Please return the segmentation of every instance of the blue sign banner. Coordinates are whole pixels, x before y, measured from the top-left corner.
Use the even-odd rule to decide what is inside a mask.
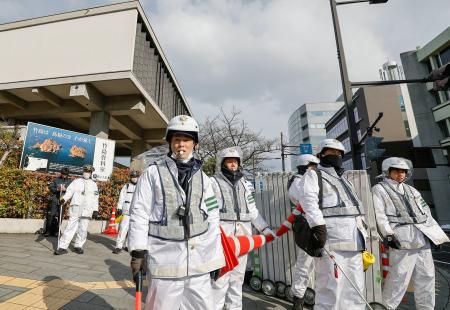
[[[27,128],[27,132],[24,143],[20,166],[20,168],[33,171],[54,172],[58,172],[64,167],[69,168],[71,174],[79,175],[82,174],[82,167],[86,164],[94,165],[95,170],[93,174],[101,180],[107,179],[112,171],[112,163],[114,155],[114,149],[115,145],[114,141],[99,138],[89,135],[29,122]]]
[[[312,145],[310,144],[300,144],[300,154],[312,154]]]

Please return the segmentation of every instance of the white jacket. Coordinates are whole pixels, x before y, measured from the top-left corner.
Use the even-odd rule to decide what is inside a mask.
[[[316,171],[312,170],[308,170],[300,180],[295,180],[289,191],[292,202],[299,202],[305,213],[305,217],[311,228],[320,225],[326,224],[327,232],[327,239],[326,246],[329,250],[352,251],[363,250],[364,246],[362,242],[367,241],[368,235],[363,216],[352,216],[330,217],[324,218],[322,212],[319,208],[319,192],[318,177]],[[324,208],[336,206],[339,201],[337,193],[327,182],[323,182],[323,194],[322,207]],[[326,168],[319,165],[319,169],[324,171],[331,175],[338,177],[334,168]]]
[[[400,242],[403,249],[418,249],[428,245],[427,236],[434,244],[438,245],[449,241],[449,239],[439,226],[432,216],[428,207],[422,207],[424,212],[428,215],[427,220],[424,224],[401,225],[399,226],[394,223],[390,223],[385,213],[391,214],[395,214],[395,207],[386,190],[379,184],[372,187],[372,192],[377,224],[380,233],[385,237],[388,235],[395,235]],[[388,182],[394,189],[401,194],[405,193],[403,183],[399,183],[389,178],[385,178],[384,181]],[[414,196],[420,206],[426,205],[423,200],[420,193],[415,189],[411,187]]]
[[[219,215],[216,201],[214,209],[209,202],[209,211],[205,203],[207,199],[215,196],[208,177],[204,173],[203,196],[201,208],[208,216],[209,227],[206,233],[189,239],[185,241],[173,241],[156,238],[148,235],[149,221],[158,221],[164,209],[162,203],[162,197],[156,197],[155,193],[161,192],[161,182],[156,165],[150,165],[140,177],[136,187],[130,209],[130,225],[128,237],[130,250],[148,250],[148,264],[151,277],[158,278],[179,278],[208,273],[223,267],[225,263],[219,228]],[[203,173],[201,170],[196,173]]]
[[[121,212],[125,215],[129,215],[129,211],[134,191],[135,191],[136,185],[130,182],[128,183],[122,187],[117,205],[117,209],[123,211]]]
[[[220,225],[221,225],[226,235],[252,235],[252,223],[257,230],[261,232],[268,227],[267,223],[261,215],[256,207],[256,203],[254,201],[247,204],[251,219],[251,222],[227,221],[220,221]],[[210,180],[219,206],[219,210],[221,210],[223,206],[220,189],[218,184],[215,178],[211,176]],[[255,191],[251,183],[245,180],[244,181],[245,193],[242,194],[246,197],[250,196],[254,196]]]
[[[98,211],[99,203],[99,194],[97,184],[91,179],[77,178],[68,186],[63,198],[66,201],[71,200],[70,203],[69,215],[76,217],[92,217],[92,213],[95,211]]]

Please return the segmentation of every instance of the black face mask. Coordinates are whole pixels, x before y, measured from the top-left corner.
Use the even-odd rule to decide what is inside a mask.
[[[229,169],[224,166],[222,166],[221,171],[222,173],[233,185],[243,177],[243,174],[240,169],[233,171]]]
[[[342,156],[338,155],[327,155],[321,157],[321,165],[325,167],[332,167],[339,173],[342,168]]]

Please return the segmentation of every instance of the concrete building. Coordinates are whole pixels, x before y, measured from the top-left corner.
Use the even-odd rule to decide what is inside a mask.
[[[324,103],[318,102],[316,103],[306,103],[304,104],[292,113],[288,121],[288,129],[289,141],[288,145],[293,146],[299,146],[299,149],[290,148],[291,153],[299,153],[300,144],[311,144],[314,154],[319,142],[326,137],[325,124],[331,116],[335,114],[342,106],[343,102]],[[294,170],[298,164],[298,156],[290,156],[291,164],[291,170]]]
[[[450,91],[434,93],[429,91],[433,88],[430,84],[408,84],[408,88],[411,100],[413,112],[416,120],[418,131],[418,140],[416,146],[450,146]],[[417,50],[405,52],[400,55],[406,79],[422,78],[427,76],[431,70],[435,69],[446,63],[450,62],[450,27],[449,27],[422,47],[417,48]],[[436,168],[431,168],[427,169],[427,183],[423,185],[429,186],[433,196],[437,220],[442,224],[450,224],[450,168],[446,166],[439,166]],[[437,164],[446,164],[449,155],[443,150],[435,149],[433,152],[434,159]]]
[[[127,2],[21,21],[0,25],[0,117],[7,119],[13,119],[22,124],[30,121],[116,140],[116,156],[127,156],[140,154],[150,147],[164,143],[165,129],[169,119],[178,114],[193,114],[182,93],[174,74],[138,1]]]
[[[360,154],[364,170],[367,169],[371,177],[372,184],[374,184],[379,180],[375,177],[381,173],[381,163],[386,157],[397,156],[411,158],[412,154],[411,150],[413,146],[412,133],[417,137],[414,118],[408,119],[406,111],[411,109],[408,94],[403,92],[401,86],[397,85],[391,85],[387,86],[367,87],[358,89],[354,95],[352,110],[355,116],[358,137],[361,138],[378,116],[380,112],[383,112],[383,116],[376,126],[380,129],[379,132],[374,131],[373,135],[383,137],[380,147],[387,150],[375,163],[368,160],[363,152]],[[344,157],[343,165],[345,169],[353,169],[351,157],[351,146],[348,134],[348,126],[344,108],[341,108],[326,124],[327,137],[340,140],[344,145],[347,151]],[[424,198],[430,206],[434,205],[433,198],[429,186],[426,186],[428,180],[424,169],[416,169],[414,176],[409,182],[421,191]]]

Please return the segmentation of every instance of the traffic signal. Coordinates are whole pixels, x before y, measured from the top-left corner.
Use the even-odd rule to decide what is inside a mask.
[[[367,136],[365,140],[365,144],[364,146],[365,150],[366,158],[371,161],[375,161],[381,156],[385,153],[386,149],[382,149],[378,148],[380,144],[384,137]]]
[[[444,91],[449,90],[450,86],[450,62],[446,64],[437,69],[433,70],[430,74],[428,78],[429,81],[433,82],[433,90],[436,91]]]

